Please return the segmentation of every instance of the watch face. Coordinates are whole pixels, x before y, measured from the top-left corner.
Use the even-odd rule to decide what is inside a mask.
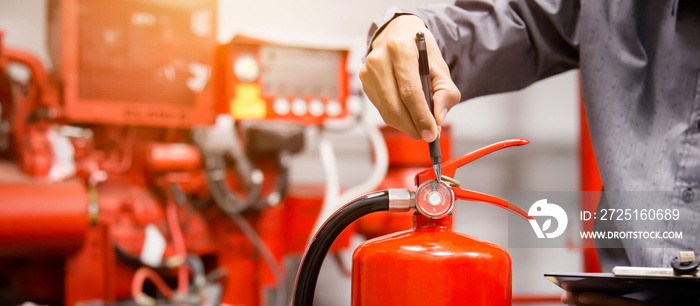
[[[242,82],[251,82],[255,81],[258,77],[260,72],[260,68],[258,63],[254,56],[247,54],[245,55],[241,55],[235,62],[233,67],[234,75]]]

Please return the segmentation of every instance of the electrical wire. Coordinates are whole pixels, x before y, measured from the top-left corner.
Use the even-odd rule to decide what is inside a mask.
[[[326,180],[326,185],[322,207],[314,225],[313,232],[316,232],[331,214],[346,203],[365,193],[375,190],[383,181],[386,176],[388,169],[388,150],[382,134],[376,125],[366,120],[362,122],[362,127],[370,142],[372,149],[373,147],[374,166],[369,178],[340,194],[340,186],[338,170],[334,152],[330,143],[325,136],[323,132],[319,135],[319,150],[321,157],[321,162]]]
[[[249,172],[242,172],[237,168],[237,173],[248,193],[244,200],[229,187],[226,172],[226,157],[232,158],[235,165],[242,163],[250,163],[245,156],[242,157],[232,153],[208,154],[200,145],[200,150],[205,158],[205,173],[208,178],[208,186],[210,191],[219,193],[226,196],[227,202],[232,204],[232,207],[239,211],[243,211],[249,208],[256,207],[260,200],[262,192],[262,172],[258,169],[252,168],[252,163],[250,166],[252,170]],[[239,158],[244,158],[244,162]]]
[[[210,272],[206,277],[206,283],[211,283],[220,282],[222,288],[226,288],[228,283],[229,278],[229,274],[227,269],[220,267]],[[220,302],[222,295],[218,295],[216,300],[210,301],[209,305],[224,305]]]
[[[276,305],[285,306],[286,293],[284,273],[275,257],[255,231],[240,213],[250,205],[252,195],[257,203],[261,193],[252,188],[262,187],[262,172],[256,169],[250,170],[236,168],[242,179],[249,178],[252,182],[252,186],[246,186],[249,192],[246,205],[242,205],[236,194],[229,188],[225,178],[225,164],[218,158],[217,149],[209,152],[211,148],[216,148],[216,144],[219,139],[213,139],[217,130],[195,130],[193,134],[194,139],[204,157],[205,163],[205,174],[207,185],[213,200],[220,208],[239,228],[256,249],[271,271],[276,284],[277,291],[276,298]],[[237,137],[234,132],[233,135],[217,135],[223,136],[227,139],[234,139],[233,147],[226,148],[229,157],[233,158],[237,165],[248,166],[249,162],[238,146]],[[233,124],[220,116],[217,120],[216,126],[225,131],[232,130]],[[286,190],[286,181],[283,181],[284,186]]]
[[[173,291],[155,271],[148,267],[143,266],[137,269],[132,280],[131,293],[134,300],[141,305],[154,305],[154,299],[143,292],[143,286],[146,279],[150,280],[165,297],[169,300],[173,298]]]
[[[362,127],[368,138],[373,149],[374,163],[374,167],[369,177],[360,184],[353,187],[340,194],[338,198],[338,206],[343,205],[366,193],[377,189],[384,180],[388,171],[389,160],[388,159],[388,149],[384,138],[378,126],[368,121],[362,121]]]
[[[212,189],[211,191],[214,201],[222,210],[239,228],[242,232],[253,245],[268,266],[271,271],[277,287],[276,298],[276,306],[284,306],[286,303],[286,289],[284,273],[273,254],[253,228],[238,211],[229,209],[230,205],[226,201],[227,198],[223,195]]]
[[[173,199],[169,199],[166,205],[166,216],[175,251],[180,256],[184,259],[187,257],[184,237],[181,230],[177,213],[177,205]],[[178,280],[177,293],[184,297],[188,292],[188,283],[189,279],[187,266],[183,264],[178,267]]]
[[[277,205],[282,199],[286,197],[289,187],[289,174],[290,162],[291,158],[290,153],[286,151],[281,151],[276,159],[277,166],[279,170],[277,176],[275,184],[275,188],[272,194],[276,197],[273,200],[269,195],[267,198],[268,205]]]
[[[338,197],[340,193],[340,185],[339,172],[337,166],[337,162],[334,149],[331,143],[323,132],[321,132],[318,137],[318,146],[320,158],[325,180],[324,195],[321,209],[313,227],[312,233],[315,233],[330,215],[337,209]]]
[[[252,163],[242,149],[239,137],[236,131],[235,123],[231,117],[226,115],[218,115],[214,127],[203,129],[194,129],[192,133],[193,139],[203,156],[208,187],[212,193],[217,192],[225,196],[227,204],[231,204],[240,212],[257,206],[260,202],[263,177],[262,171],[253,167]],[[232,161],[240,183],[247,194],[244,198],[232,191],[229,186],[227,178],[227,161]]]
[[[127,171],[131,167],[136,139],[137,139],[138,129],[135,127],[131,127],[128,132],[126,144],[125,148],[122,151],[122,159],[114,171],[118,173],[123,173]]]
[[[185,260],[188,267],[192,270],[193,274],[193,278],[194,288],[201,289],[206,285],[206,279],[204,263],[200,257],[194,254],[188,254]]]
[[[286,305],[286,290],[284,274],[283,270],[277,262],[276,259],[270,250],[264,243],[247,221],[239,213],[227,213],[232,220],[234,221],[244,234],[253,244],[272,272],[277,288],[276,297],[276,305],[281,306]]]
[[[114,244],[113,242],[113,247],[117,256],[123,260],[128,264],[134,266],[140,267],[143,263],[139,257],[132,254],[131,254],[125,250],[115,242]]]

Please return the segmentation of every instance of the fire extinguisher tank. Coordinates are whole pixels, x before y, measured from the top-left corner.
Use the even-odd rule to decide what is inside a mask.
[[[511,259],[505,249],[493,243],[474,237],[452,231],[452,215],[439,219],[431,219],[416,213],[413,217],[413,229],[376,238],[368,241],[359,246],[354,253],[352,271],[352,306],[383,305],[490,305],[494,306],[511,304]]]

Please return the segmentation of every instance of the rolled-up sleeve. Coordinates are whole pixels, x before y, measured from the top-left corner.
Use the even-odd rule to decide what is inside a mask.
[[[410,9],[392,8],[371,26],[368,39],[369,45],[386,24],[398,15],[412,14],[421,18],[436,38],[442,54],[450,69],[452,78],[458,87],[464,99],[521,89],[538,80],[578,67],[579,52],[577,34],[577,28],[580,6],[579,0],[529,0],[492,1],[484,0],[457,1],[454,5],[439,4]]]

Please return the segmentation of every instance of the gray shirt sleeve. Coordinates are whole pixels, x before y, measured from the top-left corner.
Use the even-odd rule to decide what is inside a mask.
[[[412,14],[421,18],[436,38],[442,54],[450,69],[452,78],[460,90],[463,99],[521,89],[538,80],[578,67],[579,54],[578,50],[577,27],[580,4],[578,0],[507,0],[501,1],[476,0],[458,1],[453,5],[439,4],[412,9],[391,8],[386,15],[371,26],[369,36],[370,45],[376,35],[394,17],[404,14]]]

